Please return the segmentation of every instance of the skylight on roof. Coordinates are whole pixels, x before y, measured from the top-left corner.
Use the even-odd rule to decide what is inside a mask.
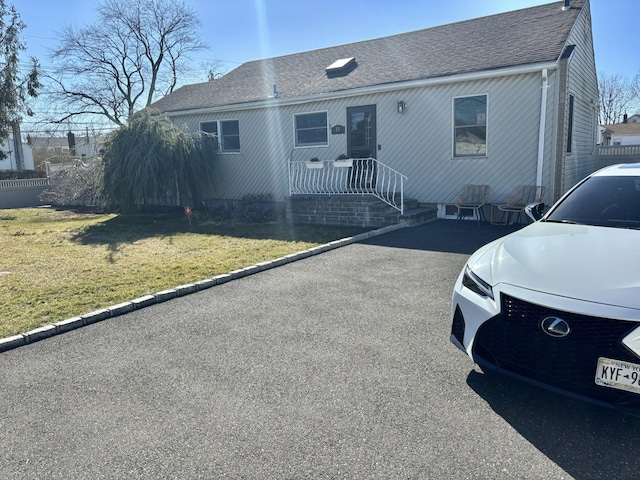
[[[325,69],[326,73],[329,78],[341,76],[345,76],[351,72],[357,65],[354,57],[349,57],[347,58],[339,59],[334,62]]]

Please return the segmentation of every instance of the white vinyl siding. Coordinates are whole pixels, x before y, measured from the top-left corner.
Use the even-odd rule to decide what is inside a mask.
[[[597,168],[596,163],[596,151],[595,147],[597,135],[598,94],[596,68],[592,41],[591,12],[590,6],[587,2],[582,8],[578,17],[567,40],[567,45],[576,45],[569,62],[566,114],[565,119],[558,119],[565,122],[564,128],[569,129],[569,95],[573,96],[573,112],[571,126],[571,144],[565,145],[563,151],[564,157],[561,164],[562,174],[562,180],[554,194],[555,199]],[[564,140],[568,140],[569,132],[565,131]]]
[[[463,186],[469,182],[491,185],[491,202],[504,202],[520,185],[535,184],[541,90],[540,73],[531,73],[410,89],[319,101],[312,105],[305,104],[173,117],[174,124],[197,130],[201,122],[211,122],[232,116],[239,120],[243,133],[241,153],[232,155],[221,155],[216,164],[217,172],[214,189],[208,194],[211,198],[239,199],[247,195],[269,193],[278,201],[283,201],[289,193],[289,178],[288,161],[307,161],[315,157],[322,161],[330,161],[347,152],[347,134],[329,132],[330,141],[325,145],[295,148],[294,116],[315,112],[327,112],[327,126],[346,125],[346,111],[349,107],[376,105],[378,131],[376,146],[378,160],[407,176],[404,196],[426,203],[453,204]],[[487,156],[452,158],[452,120],[453,98],[486,95],[489,105],[487,128],[488,147]],[[400,97],[409,107],[403,114],[397,114],[397,102]],[[548,116],[553,115],[553,95],[549,95]],[[550,119],[547,125],[550,133],[554,125]],[[550,176],[545,168],[545,179]]]

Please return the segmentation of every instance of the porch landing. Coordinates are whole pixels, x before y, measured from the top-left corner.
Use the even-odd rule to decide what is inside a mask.
[[[421,207],[415,199],[404,199],[404,214],[372,195],[355,196],[351,195],[333,195],[311,194],[308,195],[293,195],[286,198],[286,216],[288,224],[304,224],[342,226],[381,227],[402,223],[419,224],[437,220],[437,207]]]

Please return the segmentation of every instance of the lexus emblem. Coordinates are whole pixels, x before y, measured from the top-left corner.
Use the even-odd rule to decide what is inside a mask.
[[[546,317],[541,321],[540,326],[544,333],[551,336],[556,338],[565,337],[571,332],[571,328],[566,321],[560,318],[556,317]]]

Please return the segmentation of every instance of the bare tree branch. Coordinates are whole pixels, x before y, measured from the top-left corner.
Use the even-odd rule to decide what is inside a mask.
[[[56,67],[52,76],[52,94],[61,101],[68,114],[65,119],[81,115],[100,115],[117,125],[124,125],[134,112],[149,105],[161,95],[173,90],[179,81],[178,63],[191,52],[207,48],[201,42],[197,31],[200,21],[194,10],[181,1],[163,0],[102,0],[98,5],[98,23],[80,29],[68,27],[62,31],[60,44],[51,55]]]
[[[634,109],[640,109],[640,72],[631,80],[618,74],[612,75],[599,74],[599,81],[600,111],[600,122],[603,126],[622,122],[624,115],[633,113]]]

